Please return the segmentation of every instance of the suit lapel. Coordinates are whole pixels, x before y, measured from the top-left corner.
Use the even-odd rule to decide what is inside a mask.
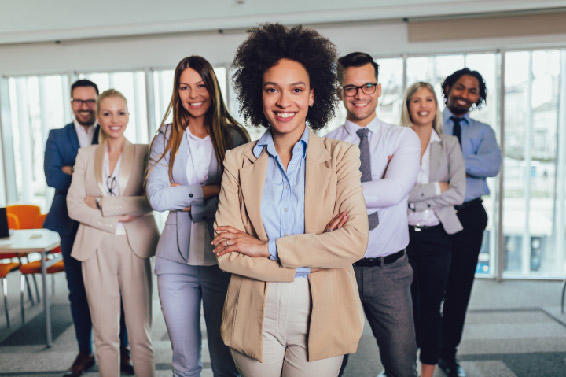
[[[328,185],[331,181],[330,176],[333,172],[325,162],[331,160],[330,156],[323,143],[323,139],[315,134],[312,130],[309,129],[309,135],[306,158],[305,193],[305,212],[304,216],[306,233],[313,233],[319,231],[316,219],[321,216],[317,216],[319,211],[325,204],[326,197],[325,193]]]
[[[251,163],[240,170],[240,175],[242,184],[241,187],[244,201],[247,211],[248,216],[259,238],[265,240],[267,237],[261,216],[261,202],[269,157],[265,149],[257,159],[256,159],[251,148],[245,153],[245,157],[249,159]]]
[[[104,163],[105,157],[106,143],[98,145],[95,149],[94,169],[95,173],[96,181],[100,191],[103,195],[106,195],[105,179],[104,174]]]
[[[126,140],[121,156],[120,165],[119,178],[119,192],[121,196],[125,195],[125,190],[127,186],[129,178],[130,178],[134,162],[135,156],[135,145]]]
[[[441,153],[442,151],[442,147],[441,142],[432,142],[430,145],[429,173],[429,182],[436,182],[438,177],[437,177],[440,160]]]
[[[74,156],[76,156],[78,152],[79,147],[80,147],[79,143],[78,136],[75,129],[74,123],[70,123],[68,129],[68,135],[73,153]]]

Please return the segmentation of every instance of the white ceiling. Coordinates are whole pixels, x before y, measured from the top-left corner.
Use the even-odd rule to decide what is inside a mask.
[[[314,1],[302,0],[239,0],[210,0],[206,1],[184,0],[142,0],[130,1],[108,0],[87,1],[67,0],[2,0],[0,7],[0,44],[26,43],[33,42],[182,32],[219,29],[241,29],[267,22],[316,24],[352,21],[434,17],[441,17],[458,14],[485,14],[495,12],[519,12],[529,10],[544,10],[566,7],[566,1],[534,0],[388,0],[318,0]]]

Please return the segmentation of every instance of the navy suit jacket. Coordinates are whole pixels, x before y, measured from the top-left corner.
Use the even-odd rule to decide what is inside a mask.
[[[46,148],[44,160],[44,169],[47,185],[54,188],[55,192],[50,210],[46,217],[43,227],[57,232],[61,235],[70,235],[76,233],[78,226],[77,222],[69,218],[68,214],[66,198],[68,189],[71,183],[72,176],[65,173],[60,169],[64,166],[74,166],[79,147],[78,137],[76,133],[74,123],[70,123],[63,128],[50,130],[46,144]],[[94,134],[92,144],[97,144],[99,129],[97,124]]]

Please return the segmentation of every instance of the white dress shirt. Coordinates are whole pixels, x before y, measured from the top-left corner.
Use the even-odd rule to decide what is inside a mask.
[[[433,128],[426,150],[422,157],[419,171],[417,177],[416,184],[425,184],[429,183],[430,163],[430,145],[434,142],[440,142],[440,138]],[[408,224],[415,226],[435,226],[440,224],[440,222],[433,210],[428,208],[420,212],[415,212],[411,210],[408,210]],[[436,194],[439,195],[441,194],[439,182],[435,182]]]
[[[104,161],[103,176],[105,179],[104,186],[108,194],[115,197],[119,196],[119,177],[121,158],[121,154],[112,173],[110,175],[109,168],[108,150],[106,147]],[[115,234],[118,235],[126,235],[125,229],[122,223],[118,222],[116,227]]]
[[[210,135],[202,139],[192,134],[187,126],[185,134],[188,143],[187,154],[186,176],[188,185],[205,185],[208,179],[208,171],[211,160],[214,156],[214,150]],[[206,221],[191,222],[191,230],[189,242],[189,250],[208,248],[212,251],[212,247],[210,244],[211,240]],[[216,264],[216,260],[211,260],[207,261],[205,257],[204,263],[197,263],[201,265],[211,265]],[[195,264],[197,260],[192,260],[191,256],[196,257],[189,252],[188,264]]]
[[[97,125],[95,123],[91,126],[86,129],[77,122],[76,118],[73,122],[78,139],[80,148],[91,145],[94,137],[94,132]]]
[[[420,151],[420,140],[411,128],[392,125],[381,121],[377,117],[366,126],[369,130],[368,138],[372,180],[362,183],[368,214],[377,211],[379,219],[379,225],[369,232],[368,246],[365,257],[383,257],[403,249],[409,244],[409,236],[407,218],[407,202],[408,196],[415,183],[419,169]],[[351,121],[347,121],[344,125],[325,136],[358,145],[360,140],[356,132],[360,127]]]

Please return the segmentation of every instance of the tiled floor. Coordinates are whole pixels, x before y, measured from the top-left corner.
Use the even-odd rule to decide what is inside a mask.
[[[566,316],[559,313],[559,299],[561,283],[540,281],[508,281],[501,283],[485,280],[478,280],[475,286],[460,353],[460,357],[469,377],[511,377],[520,376],[553,377],[566,376]],[[0,345],[0,376],[60,376],[72,362],[76,351],[73,328],[70,323],[70,315],[66,306],[66,283],[62,274],[56,277],[56,295],[52,297],[57,321],[62,324],[60,334],[54,341],[53,347],[47,349],[42,343],[43,327],[39,317],[35,319],[35,327],[31,328],[36,315],[41,316],[41,305],[26,308],[26,331],[16,332],[20,325],[18,293],[19,277],[14,273],[9,280],[9,302],[12,325],[10,329],[6,328],[2,304],[0,315],[0,344],[6,344],[9,338],[15,345]],[[373,377],[381,371],[377,347],[367,324],[357,354],[351,356],[346,373],[348,377]],[[154,325],[152,331],[154,343],[157,376],[170,376],[171,349],[156,293],[154,291]],[[203,377],[213,376],[204,335],[203,340]],[[94,369],[84,376],[97,376],[98,372]],[[25,338],[16,338],[21,333]],[[201,320],[204,333],[206,328]],[[437,376],[444,375],[438,371]]]

